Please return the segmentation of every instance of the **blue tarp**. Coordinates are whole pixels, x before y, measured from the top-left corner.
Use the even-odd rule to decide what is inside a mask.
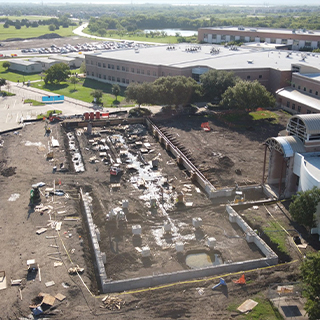
[[[42,102],[45,103],[60,103],[64,101],[64,95],[58,96],[42,96]]]

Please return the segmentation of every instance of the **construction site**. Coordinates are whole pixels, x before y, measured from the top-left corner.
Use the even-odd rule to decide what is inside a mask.
[[[12,263],[8,277],[20,285],[16,300],[5,309],[5,315],[25,315],[28,308],[35,310],[39,307],[39,292],[54,290],[49,294],[60,301],[59,307],[52,309],[53,301],[47,298],[47,306],[53,316],[83,319],[89,319],[87,311],[94,318],[108,314],[102,312],[96,297],[88,305],[88,300],[95,296],[163,286],[230,274],[235,274],[254,269],[267,269],[251,277],[263,281],[262,273],[271,274],[267,268],[288,261],[274,250],[274,246],[264,240],[246,218],[246,214],[261,214],[261,210],[279,214],[286,209],[276,204],[274,194],[262,184],[263,142],[285,128],[285,116],[277,125],[264,124],[255,129],[230,129],[217,117],[211,117],[182,115],[168,118],[161,116],[146,118],[109,117],[105,119],[97,112],[95,117],[84,114],[83,119],[68,119],[49,123],[45,121],[27,124],[22,131],[2,134],[1,172],[0,183],[7,188],[0,198],[9,205],[3,210],[4,226],[1,231],[9,240],[4,244],[7,254],[6,260]],[[125,312],[132,318],[148,319],[151,306],[145,303],[153,294],[133,293],[118,301],[119,320]],[[197,307],[191,311],[192,303],[180,300],[181,288],[174,287],[172,294],[179,302],[175,304],[157,297],[164,308],[162,316],[158,308],[152,311],[152,318],[182,318],[188,314],[196,320]],[[229,295],[216,296],[221,319],[229,319],[230,313],[222,307]],[[17,239],[6,227],[14,222],[17,234],[22,233],[29,243]],[[144,300],[143,311],[136,311],[139,299]],[[19,210],[25,211],[19,218],[12,215]],[[7,290],[3,292],[14,299],[15,294]],[[274,267],[282,274],[287,267]],[[288,276],[291,280],[295,278],[293,269]],[[212,314],[217,314],[214,306],[210,306]],[[25,281],[25,267],[30,271]],[[210,289],[206,297],[216,293]],[[243,294],[236,288],[238,298]],[[37,296],[38,301],[30,301]]]

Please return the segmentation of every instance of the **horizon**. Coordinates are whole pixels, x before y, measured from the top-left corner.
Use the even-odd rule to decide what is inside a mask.
[[[51,4],[56,5],[60,4],[61,5],[84,4],[119,5],[141,5],[146,4],[153,5],[160,5],[162,4],[167,5],[169,4],[177,6],[179,5],[192,6],[202,5],[221,6],[242,6],[265,7],[272,6],[277,7],[286,6],[293,7],[318,6],[318,1],[314,0],[308,0],[302,4],[300,0],[285,0],[280,3],[275,0],[268,0],[270,1],[261,0],[261,2],[254,0],[213,0],[198,0],[200,1],[193,0],[189,1],[177,0],[109,0],[95,0],[91,1],[83,0],[69,0],[65,2],[61,0],[30,0],[27,4],[32,4],[47,5]],[[4,2],[3,4],[21,3],[26,4],[26,3],[21,0],[12,0],[9,2]]]

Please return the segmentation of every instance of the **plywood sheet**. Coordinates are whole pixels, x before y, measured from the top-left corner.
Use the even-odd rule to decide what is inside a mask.
[[[243,313],[250,311],[255,307],[258,303],[251,299],[249,299],[247,300],[238,307],[237,310]]]

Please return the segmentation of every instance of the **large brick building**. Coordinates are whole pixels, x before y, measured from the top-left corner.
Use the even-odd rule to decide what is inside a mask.
[[[288,49],[297,50],[304,47],[311,48],[320,48],[320,31],[302,30],[277,29],[236,27],[219,27],[211,28],[200,28],[198,31],[198,41],[201,42],[213,44],[220,44],[234,41],[245,42],[269,43],[281,47],[286,46]]]
[[[126,86],[134,82],[152,82],[162,76],[175,76],[179,75],[191,77],[198,81],[201,75],[211,69],[216,70],[232,71],[237,76],[245,80],[257,80],[271,92],[277,96],[277,102],[281,107],[289,108],[291,113],[320,113],[320,101],[318,96],[320,81],[315,75],[320,66],[319,54],[310,54],[277,50],[272,45],[264,44],[260,49],[247,47],[231,48],[215,45],[187,45],[165,46],[156,46],[137,49],[113,50],[85,54],[87,77],[106,83],[115,84]],[[291,94],[289,90],[294,90],[310,101],[305,105],[300,102],[292,102],[299,97],[295,92]],[[292,97],[289,105],[285,97]],[[307,77],[307,73],[313,74]],[[291,85],[291,88],[286,88]]]

